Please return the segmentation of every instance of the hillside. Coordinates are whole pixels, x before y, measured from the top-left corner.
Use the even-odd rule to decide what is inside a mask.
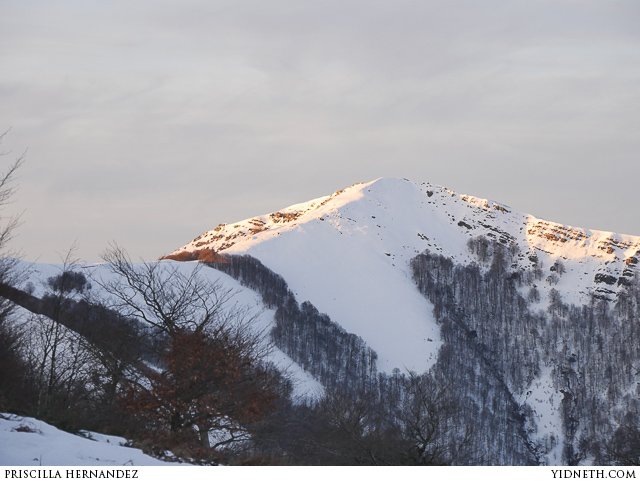
[[[503,204],[453,192],[446,188],[425,183],[419,185],[403,179],[379,179],[372,182],[353,185],[336,193],[232,224],[221,224],[172,253],[172,257],[210,249],[228,257],[249,255],[283,278],[298,301],[306,300],[348,332],[360,337],[378,356],[376,366],[380,373],[429,371],[463,383],[462,392],[477,400],[468,405],[469,413],[487,409],[486,402],[504,403],[503,412],[489,409],[496,423],[482,428],[497,433],[509,423],[498,418],[513,415],[520,426],[504,444],[520,445],[521,454],[494,462],[520,462],[518,456],[533,456],[548,464],[587,462],[595,456],[583,447],[588,439],[610,436],[625,416],[635,416],[639,407],[633,391],[637,375],[630,374],[630,366],[639,360],[637,345],[628,349],[622,340],[636,337],[639,317],[632,302],[621,315],[620,304],[633,297],[640,246],[640,237],[567,226],[518,212]],[[624,362],[624,378],[604,380],[620,362]],[[444,358],[451,347],[468,360],[461,364]],[[486,373],[467,386],[472,370]],[[505,396],[500,401],[478,391],[488,390]],[[603,411],[594,422],[595,409]],[[494,388],[481,385],[496,382]]]
[[[291,382],[290,400],[281,400],[265,420],[248,428],[241,446],[259,445],[264,455],[301,464],[606,464],[633,458],[640,432],[640,283],[637,272],[640,237],[566,226],[519,213],[503,204],[457,193],[443,187],[400,179],[378,179],[272,213],[213,228],[158,262],[131,264],[132,272],[156,271],[154,289],[179,302],[171,290],[162,290],[166,279],[188,279],[195,272],[204,283],[217,286],[216,294],[232,293],[226,308],[250,321],[245,328],[262,337],[261,346],[270,350],[265,360]],[[120,378],[120,390],[135,381],[142,385],[168,367],[154,342],[163,350],[163,335],[146,326],[136,337],[138,360]],[[108,263],[73,267],[92,281],[81,294],[68,293],[69,311],[89,318],[78,307],[86,299],[119,309],[108,283],[122,281]],[[63,266],[23,263],[29,274],[20,287],[34,298],[30,302],[47,315],[45,300]],[[88,331],[70,331],[70,363],[75,363],[73,343],[102,342],[89,323]],[[118,311],[145,323],[148,305],[141,311]],[[123,299],[140,303],[146,292],[128,292]],[[16,311],[24,326],[33,321],[25,311]],[[31,333],[53,324],[40,320]],[[231,420],[230,432],[246,430]]]
[[[587,300],[590,293],[595,293],[613,299],[620,286],[633,276],[640,256],[640,236],[635,236],[568,226],[514,211],[509,207],[497,202],[457,193],[447,188],[427,183],[417,184],[405,179],[382,178],[371,182],[353,185],[331,195],[288,207],[277,212],[251,218],[231,224],[222,224],[200,235],[173,253],[211,248],[220,253],[233,254],[248,253],[260,259],[288,279],[304,294],[306,283],[296,277],[296,266],[307,268],[304,262],[286,262],[294,258],[305,261],[320,258],[328,279],[347,257],[349,267],[378,260],[398,270],[405,269],[409,259],[425,250],[437,252],[460,263],[467,263],[472,260],[467,248],[468,238],[482,236],[502,242],[516,243],[521,249],[519,267],[525,268],[533,264],[550,267],[558,258],[565,263],[568,274],[556,288],[574,297],[576,302]],[[354,251],[366,251],[371,258],[352,258]],[[311,264],[311,271],[323,266]]]
[[[88,465],[102,466],[165,465],[171,464],[144,454],[138,449],[127,447],[125,439],[86,431],[81,435],[75,435],[65,432],[37,419],[0,413],[0,465],[9,466],[59,466]]]

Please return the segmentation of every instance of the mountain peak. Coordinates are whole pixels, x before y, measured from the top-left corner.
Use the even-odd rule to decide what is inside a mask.
[[[520,250],[522,267],[527,268],[533,263],[549,266],[560,260],[576,264],[571,268],[576,274],[565,287],[567,292],[587,296],[594,293],[612,300],[620,286],[624,285],[635,273],[635,267],[640,257],[640,237],[568,226],[515,211],[502,203],[456,192],[446,187],[424,182],[418,184],[407,179],[382,177],[369,182],[357,183],[325,196],[231,224],[221,224],[177,250],[172,255],[206,249],[225,254],[260,253],[268,257],[271,246],[287,244],[294,252],[313,251],[326,252],[325,244],[330,244],[335,251],[330,254],[340,258],[348,245],[358,245],[360,249],[369,249],[394,261],[396,266],[404,266],[418,253],[429,250],[464,263],[475,261],[467,248],[468,239],[480,236],[505,244],[513,244]]]
[[[568,302],[585,303],[593,295],[613,301],[620,289],[634,276],[640,255],[640,238],[570,227],[517,212],[498,202],[458,193],[445,187],[395,178],[379,178],[372,181],[355,184],[325,196],[231,224],[222,224],[204,233],[172,254],[178,256],[207,249],[223,254],[249,254],[286,279],[299,300],[308,300],[350,332],[359,333],[380,356],[380,369],[402,366],[419,371],[427,369],[434,360],[440,340],[436,323],[424,318],[429,309],[413,284],[410,263],[415,256],[426,251],[443,255],[462,265],[479,262],[468,246],[470,240],[481,236],[511,247],[517,252],[515,270],[537,269],[542,276],[537,285],[543,297],[556,289]],[[552,268],[559,262],[564,263],[562,276],[556,275]]]

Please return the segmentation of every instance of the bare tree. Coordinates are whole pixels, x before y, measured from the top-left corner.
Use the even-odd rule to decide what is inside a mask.
[[[123,249],[113,245],[102,258],[108,263],[113,278],[96,280],[108,294],[110,307],[125,317],[138,320],[166,338],[159,352],[157,369],[144,372],[144,379],[129,381],[123,401],[162,443],[188,443],[192,455],[199,449],[222,448],[247,438],[246,424],[260,420],[276,397],[273,374],[265,366],[264,359],[270,347],[262,332],[254,327],[255,315],[233,303],[235,292],[217,281],[209,282],[201,272],[202,264],[187,266],[167,261],[134,263]],[[212,445],[209,438],[212,431],[225,434]],[[198,437],[197,448],[193,447],[193,436]]]
[[[0,173],[0,283],[7,284],[14,284],[17,280],[18,274],[16,270],[17,259],[17,253],[10,250],[8,246],[19,224],[20,219],[20,215],[11,215],[5,213],[6,208],[11,201],[16,191],[15,180],[18,171],[24,162],[24,153],[8,164],[4,171]],[[12,303],[3,299],[0,303],[0,319],[7,319],[10,310],[14,307]],[[0,158],[10,155],[11,151],[0,151]],[[8,133],[8,130],[0,134],[0,145]]]
[[[16,191],[15,183],[15,179],[17,172],[24,163],[24,154],[21,154],[7,166],[4,172],[0,173],[0,210],[3,210],[11,201]],[[19,223],[20,215],[1,215],[0,219],[2,222],[0,229],[0,250],[5,258],[7,254],[7,244],[12,238],[15,230]],[[0,135],[0,145],[8,133],[7,130]],[[7,156],[11,152],[0,152],[0,156]]]
[[[551,265],[550,271],[555,272],[559,275],[561,275],[565,273],[566,272],[566,268],[561,260],[557,259],[559,260],[556,260],[552,266]]]
[[[324,455],[329,457],[330,462],[342,464],[359,464],[382,465],[393,464],[397,459],[397,450],[402,440],[386,429],[389,419],[384,406],[380,405],[379,401],[375,392],[371,390],[361,390],[357,392],[347,392],[336,390],[326,391],[324,398],[317,404],[317,414],[321,416],[320,421],[325,425],[321,431],[321,436],[316,435],[316,445],[311,447],[316,451],[324,451]],[[393,440],[393,446],[388,442]]]
[[[637,417],[628,412],[623,421],[605,447],[605,451],[609,461],[617,465],[640,466],[640,424]]]
[[[103,256],[116,278],[109,280],[97,280],[110,296],[110,306],[126,317],[135,319],[172,337],[184,332],[193,332],[197,333],[212,330],[228,329],[232,321],[237,321],[245,315],[232,305],[233,290],[225,287],[219,282],[209,282],[201,276],[201,263],[187,273],[176,264],[167,262],[147,262],[133,263],[127,253],[118,246],[113,246]]]
[[[91,376],[97,367],[91,351],[87,349],[88,342],[77,332],[67,327],[74,313],[75,302],[69,298],[79,285],[76,274],[78,264],[74,257],[75,247],[71,247],[63,258],[59,274],[48,279],[45,284],[45,292],[40,304],[46,314],[33,313],[25,323],[29,336],[26,352],[26,356],[31,367],[37,398],[35,403],[36,415],[58,420],[69,415],[68,410],[79,398],[86,395]]]
[[[425,465],[435,465],[450,464],[458,459],[461,453],[470,440],[470,431],[465,429],[461,434],[454,431],[460,428],[451,424],[455,410],[448,388],[439,384],[428,374],[418,375],[414,373],[409,373],[407,381],[407,393],[403,402],[399,407],[397,415],[404,437],[409,441],[410,447],[407,454],[412,464]]]
[[[49,419],[60,420],[69,416],[73,417],[73,413],[69,413],[69,408],[74,406],[79,397],[85,397],[86,388],[89,383],[94,364],[91,354],[84,346],[84,339],[77,333],[65,327],[55,320],[46,316],[33,314],[28,321],[29,329],[29,338],[27,342],[27,357],[33,377],[33,382],[36,393],[35,405],[36,415]]]
[[[30,389],[25,380],[27,367],[21,355],[24,340],[20,331],[10,321],[10,315],[14,308],[14,304],[4,297],[0,297],[0,392],[0,405],[4,404],[11,409],[25,403],[25,397]],[[15,177],[24,160],[24,153],[8,163],[7,167],[0,174],[0,284],[9,285],[15,284],[18,277],[16,255],[9,250],[8,245],[19,223],[19,216],[5,214],[6,208],[15,194]],[[8,131],[0,133],[0,145],[4,140]],[[1,151],[0,158],[9,156],[11,152]]]

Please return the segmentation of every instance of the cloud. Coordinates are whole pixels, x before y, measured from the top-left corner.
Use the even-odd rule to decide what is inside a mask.
[[[0,22],[0,105],[0,125],[12,126],[11,145],[30,148],[20,200],[29,213],[20,238],[28,255],[50,258],[54,249],[64,252],[63,237],[75,238],[82,220],[81,254],[94,259],[104,247],[106,231],[138,255],[151,256],[165,252],[218,222],[235,220],[326,193],[350,183],[389,174],[427,180],[507,202],[519,208],[563,222],[640,233],[638,222],[620,212],[620,203],[633,202],[633,180],[640,172],[637,161],[640,91],[639,5],[635,0],[435,1],[224,1],[40,2],[5,1]],[[60,232],[57,246],[43,244],[38,231]],[[155,232],[157,224],[171,226],[164,235],[141,236],[142,224]],[[562,192],[565,206],[552,200]],[[73,216],[64,213],[73,204]]]

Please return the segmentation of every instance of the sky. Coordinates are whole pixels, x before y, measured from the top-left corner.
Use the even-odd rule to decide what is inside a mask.
[[[0,0],[0,131],[10,129],[1,146],[3,166],[25,151],[26,161],[18,175],[18,190],[5,214],[22,213],[22,223],[12,244],[26,259],[56,263],[74,243],[78,258],[97,261],[111,242],[117,242],[135,258],[155,259],[219,224],[232,222],[321,196],[353,183],[388,176],[441,184],[460,192],[497,200],[518,210],[561,223],[640,235],[640,216],[637,208],[640,168],[640,3],[636,0],[307,0],[112,0]]]

